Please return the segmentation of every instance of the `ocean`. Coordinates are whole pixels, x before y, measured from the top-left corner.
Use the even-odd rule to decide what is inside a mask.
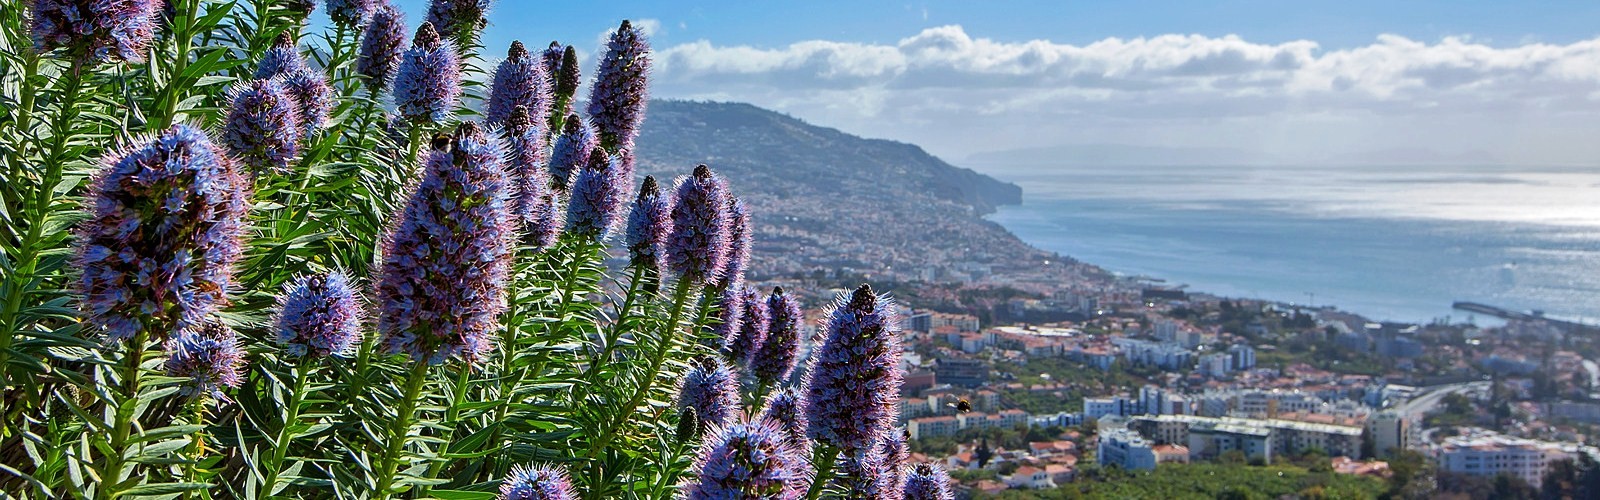
[[[1452,301],[1474,301],[1519,310],[1541,310],[1553,316],[1600,323],[1600,168],[1541,167],[1342,167],[1186,166],[1182,167],[1066,167],[1047,169],[979,169],[1024,187],[1023,205],[1003,207],[990,217],[1028,243],[1124,274],[1150,276],[1196,291],[1314,305],[1332,305],[1376,319],[1421,322],[1444,318],[1466,322],[1471,313],[1451,310]],[[1494,324],[1493,318],[1472,318],[1481,324]]]

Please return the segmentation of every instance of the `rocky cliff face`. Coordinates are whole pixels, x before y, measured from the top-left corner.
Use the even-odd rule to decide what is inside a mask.
[[[653,101],[637,144],[641,174],[679,175],[704,162],[729,179],[734,188],[751,205],[757,231],[757,261],[752,270],[758,274],[782,274],[826,268],[851,267],[896,274],[946,268],[972,262],[988,262],[1037,253],[1000,227],[981,218],[1001,205],[1021,203],[1021,188],[966,169],[955,167],[910,144],[856,137],[746,104],[673,101]]]

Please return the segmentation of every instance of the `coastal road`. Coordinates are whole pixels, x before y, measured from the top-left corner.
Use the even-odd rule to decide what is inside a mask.
[[[1429,412],[1439,405],[1443,397],[1450,394],[1478,391],[1486,391],[1490,389],[1490,381],[1476,381],[1470,382],[1432,386],[1419,389],[1419,395],[1395,407],[1396,411],[1407,417],[1418,416]]]

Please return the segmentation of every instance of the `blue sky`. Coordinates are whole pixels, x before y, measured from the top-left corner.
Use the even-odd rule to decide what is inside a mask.
[[[1109,37],[1129,38],[1173,33],[1215,35],[1237,34],[1254,42],[1273,43],[1304,39],[1314,40],[1332,49],[1372,42],[1378,34],[1393,33],[1427,41],[1449,35],[1470,35],[1499,46],[1531,39],[1549,42],[1566,42],[1593,37],[1600,31],[1600,1],[1377,1],[1367,0],[1302,2],[1294,1],[1010,1],[862,2],[834,1],[792,2],[745,1],[671,2],[628,0],[597,2],[564,2],[501,0],[495,3],[487,39],[493,47],[508,44],[511,39],[591,41],[597,33],[623,19],[658,19],[665,31],[657,35],[658,42],[671,44],[705,39],[722,44],[781,45],[808,39],[889,43],[929,27],[960,23],[970,33],[1002,41],[1045,39],[1065,43],[1083,43]],[[426,0],[398,1],[408,13],[425,12]]]
[[[492,58],[515,38],[537,48],[554,39],[575,45],[592,63],[604,33],[626,18],[648,27],[656,55],[651,90],[658,97],[748,102],[856,134],[914,142],[953,161],[990,151],[1059,146],[1113,144],[1140,146],[1229,148],[1276,161],[1308,163],[1440,158],[1492,163],[1600,165],[1600,56],[1600,2],[1374,1],[1313,2],[1259,1],[732,2],[561,2],[500,0],[493,7],[484,41]],[[426,0],[399,1],[416,23],[426,10]]]

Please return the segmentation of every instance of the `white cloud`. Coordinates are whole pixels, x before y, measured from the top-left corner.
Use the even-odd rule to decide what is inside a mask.
[[[1239,146],[1280,154],[1381,149],[1397,145],[1415,146],[1412,136],[1441,151],[1486,149],[1515,161],[1600,161],[1600,147],[1526,138],[1572,136],[1574,122],[1600,135],[1600,120],[1579,119],[1600,114],[1600,38],[1561,45],[1528,41],[1500,48],[1460,36],[1429,43],[1387,34],[1364,46],[1329,50],[1307,39],[1268,45],[1233,36],[1169,35],[1129,39],[1109,38],[1078,46],[1047,41],[1002,42],[970,35],[959,25],[928,28],[891,45],[812,40],[777,48],[720,46],[703,40],[660,49],[655,76],[657,96],[737,99],[775,108],[861,134],[911,140],[948,155],[1004,148],[1099,141],[1141,144]],[[1552,134],[1530,133],[1550,127]]]

